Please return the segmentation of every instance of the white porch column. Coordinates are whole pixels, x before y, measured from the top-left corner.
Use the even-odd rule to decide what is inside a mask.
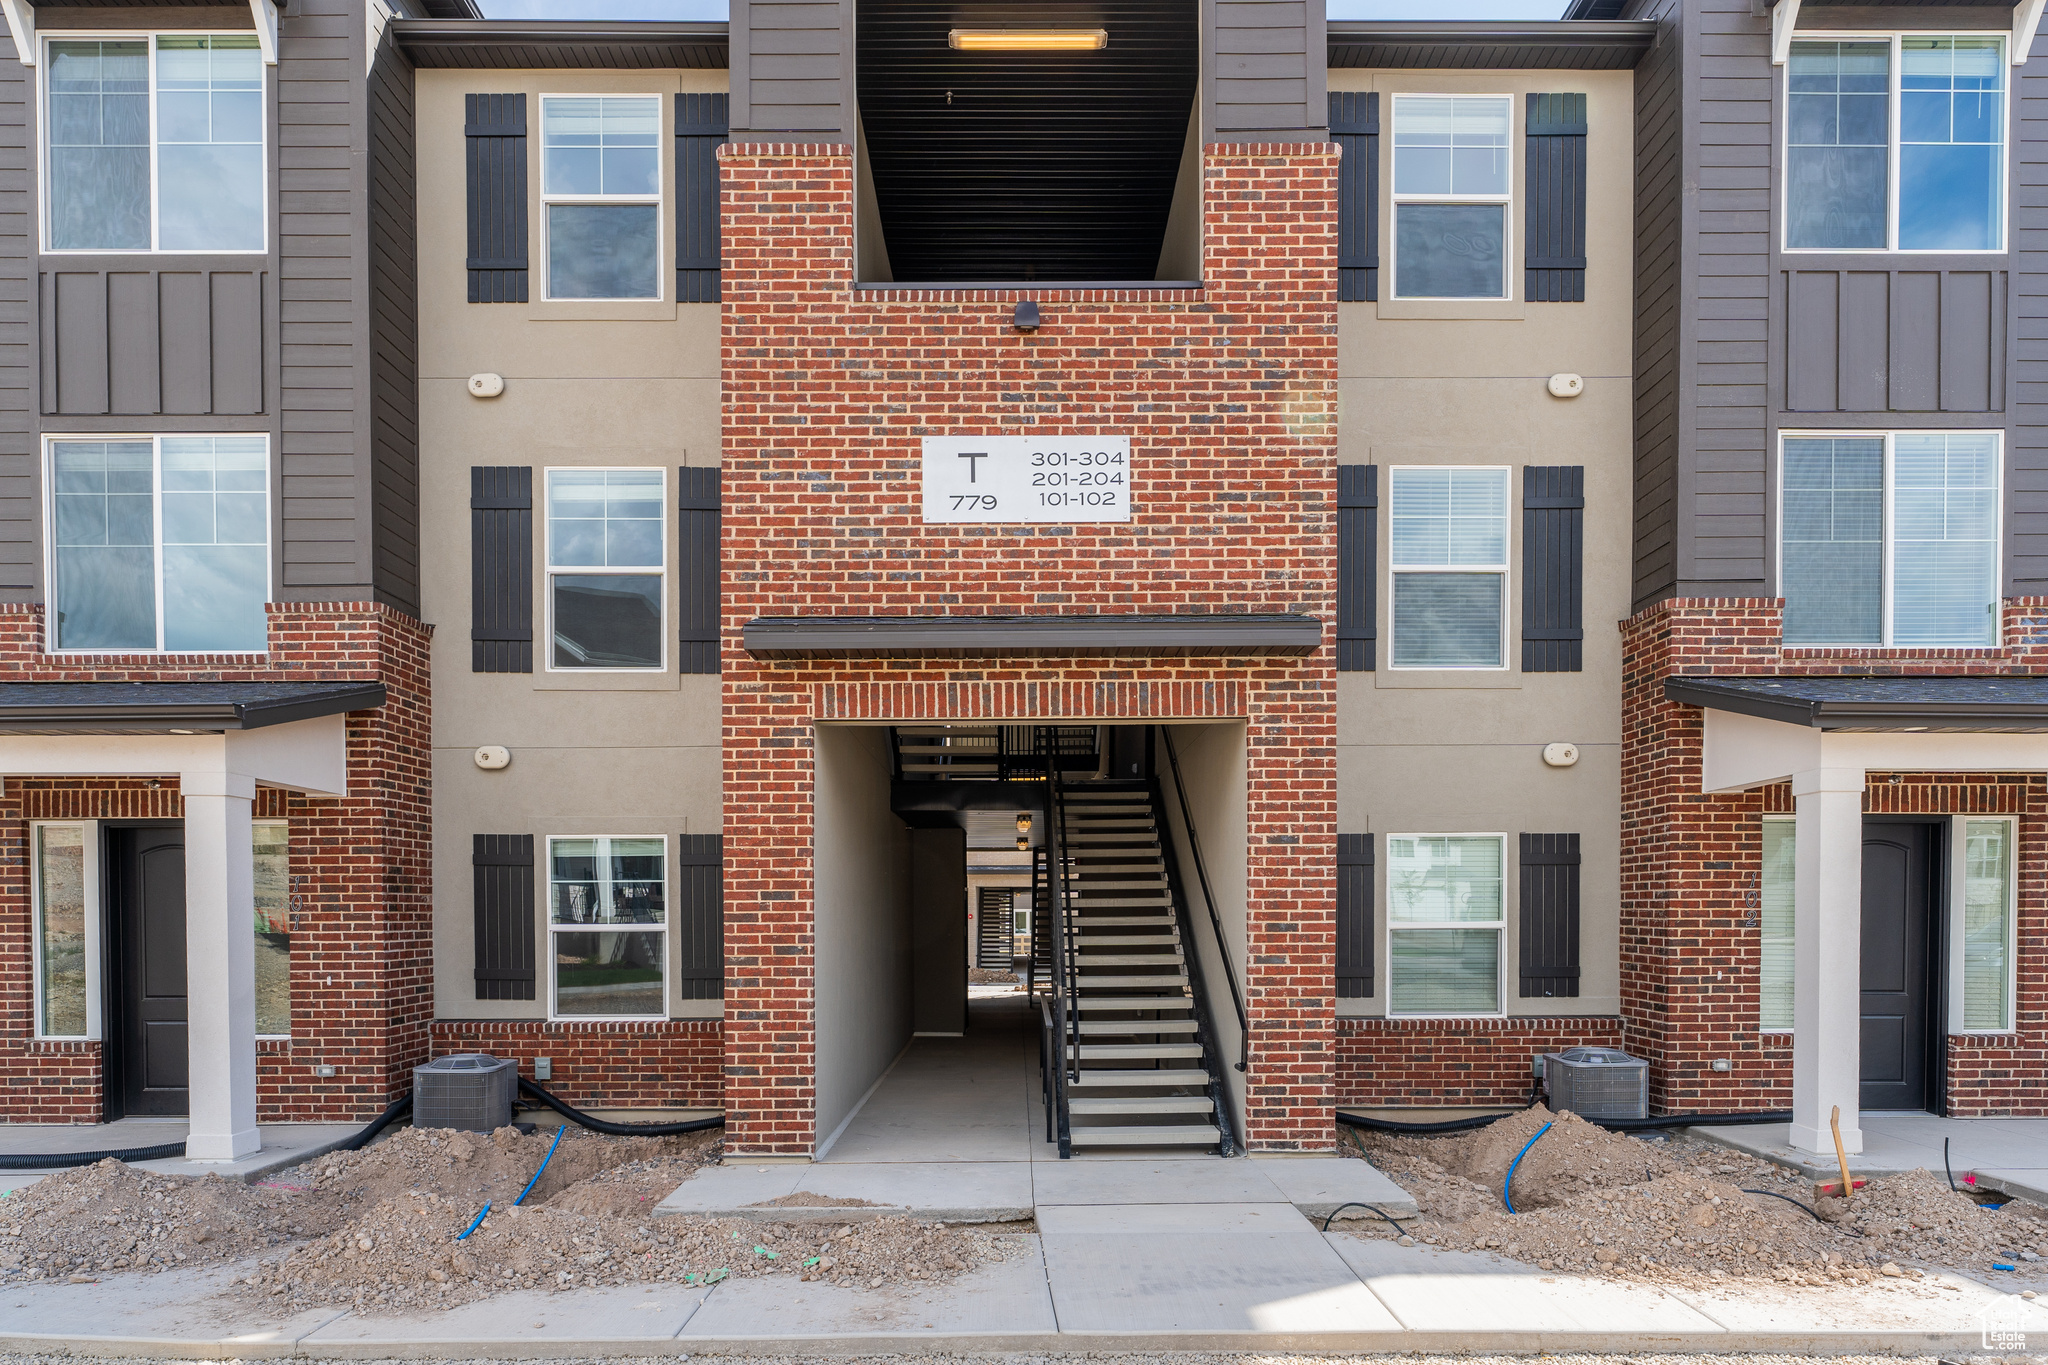
[[[185,831],[189,1087],[190,1124],[186,1156],[201,1161],[229,1161],[255,1152],[260,1144],[256,1120],[252,811],[254,780],[231,771],[181,773]]]
[[[1795,928],[1792,1146],[1810,1152],[1833,1153],[1830,1109],[1841,1106],[1843,1147],[1853,1154],[1862,1150],[1859,1114],[1862,809],[1866,770],[1859,767],[1821,767],[1792,775],[1796,815]]]

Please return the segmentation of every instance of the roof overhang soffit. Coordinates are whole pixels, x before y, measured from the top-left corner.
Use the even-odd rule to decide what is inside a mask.
[[[2048,0],[2018,0],[2013,9],[2009,57],[2012,65],[2024,65],[2037,34]],[[1790,47],[1801,9],[1801,0],[1768,0],[1771,4],[1771,49],[1773,65],[1783,66],[1788,62]]]

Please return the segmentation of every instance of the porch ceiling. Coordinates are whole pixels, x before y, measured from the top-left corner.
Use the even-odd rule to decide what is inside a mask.
[[[0,734],[47,735],[96,735],[202,733],[247,730],[380,707],[387,698],[382,683],[275,683],[271,682],[109,683],[0,683]]]
[[[2048,676],[2004,675],[1968,676],[1680,676],[1666,679],[1665,694],[1670,701],[1830,732],[2024,733],[2048,731]]]

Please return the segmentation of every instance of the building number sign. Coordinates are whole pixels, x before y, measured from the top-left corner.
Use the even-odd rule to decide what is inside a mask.
[[[1129,522],[1133,480],[1128,436],[947,436],[923,438],[922,471],[923,522],[928,523],[1040,523]]]

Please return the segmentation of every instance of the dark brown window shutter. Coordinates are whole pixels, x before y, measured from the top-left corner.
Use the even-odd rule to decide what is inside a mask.
[[[720,579],[721,471],[717,468],[679,468],[679,539],[677,600],[680,625],[680,671],[686,674],[716,674],[720,673],[721,583]]]
[[[1337,671],[1374,671],[1376,660],[1377,466],[1341,464],[1338,468],[1338,536]]]
[[[687,835],[680,837],[674,886],[676,891],[672,929],[678,944],[677,994],[683,999],[704,1000],[722,997],[723,965],[722,835]]]
[[[1580,888],[1580,836],[1576,834],[1525,834],[1520,835],[1520,894],[1519,917],[1520,957],[1520,995],[1524,998],[1567,998],[1579,996]]]
[[[472,609],[472,672],[532,673],[532,609],[533,535],[532,470],[528,467],[473,467],[471,509]]]
[[[1527,99],[1526,158],[1525,300],[1531,302],[1583,302],[1585,295],[1587,199],[1587,97],[1584,93],[1528,94]]]
[[[1378,296],[1379,244],[1379,94],[1343,92],[1329,94],[1330,131],[1340,150],[1338,193],[1339,236],[1338,295],[1339,301],[1376,301]]]
[[[528,296],[527,145],[525,94],[466,94],[467,257],[469,303],[527,302]]]
[[[1336,991],[1337,998],[1371,998],[1374,993],[1374,842],[1371,834],[1339,834],[1337,838]]]
[[[721,297],[721,226],[719,168],[715,151],[729,136],[728,94],[685,94],[676,96],[676,245],[677,301],[685,303],[717,303]]]
[[[1584,466],[1526,466],[1524,470],[1522,665],[1523,672],[1577,672],[1583,670],[1583,580]]]
[[[534,837],[530,835],[477,835],[473,836],[475,995],[478,1000],[534,1000],[536,996]]]

